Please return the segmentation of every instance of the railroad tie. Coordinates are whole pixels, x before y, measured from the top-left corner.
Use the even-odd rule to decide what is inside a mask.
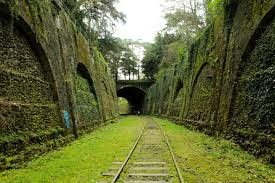
[[[135,162],[132,164],[137,165],[166,165],[166,162]]]
[[[131,177],[135,177],[133,176],[138,177],[167,177],[170,175],[166,173],[131,173],[127,176]]]
[[[144,170],[142,171],[151,170],[168,170],[168,168],[166,167],[150,167],[146,166],[148,167],[132,167],[131,170]]]
[[[181,182],[183,182],[178,171],[178,167],[171,149],[169,142],[166,137],[159,125],[151,119],[146,124],[138,137],[129,153],[124,162],[113,162],[111,167],[106,172],[101,175],[106,176],[104,179],[105,180],[112,178],[111,183],[121,182],[130,183],[164,183],[173,182],[178,179]],[[175,171],[180,178],[175,177]]]
[[[113,162],[111,167],[108,168],[107,172],[103,172],[102,175],[103,176],[112,176],[113,177],[116,173],[119,168],[119,166],[120,166],[124,163],[122,162]]]

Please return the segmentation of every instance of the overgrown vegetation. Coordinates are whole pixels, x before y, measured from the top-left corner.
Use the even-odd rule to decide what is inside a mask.
[[[172,0],[166,0],[166,3],[164,4],[165,10],[166,27],[155,37],[154,43],[147,47],[146,50],[144,59],[142,61],[143,70],[146,77],[152,79],[158,79],[162,77],[165,73],[175,65],[182,61],[183,55],[194,41],[198,37],[205,31],[206,27],[210,25],[216,17],[218,15],[223,11],[223,4],[224,0],[194,0],[190,1]]]
[[[275,31],[275,20],[262,36],[262,39],[258,40],[257,45],[251,53],[249,57],[244,60],[240,69],[240,76],[235,89],[236,95],[233,106],[235,110],[232,116],[229,134],[246,149],[247,149],[257,156],[261,157],[265,154],[264,158],[270,162],[275,163],[275,140],[273,134],[274,130],[275,108],[275,90],[274,86],[275,76],[275,47],[273,46],[275,38],[274,29]],[[249,139],[249,141],[243,140],[245,139]]]
[[[114,27],[115,27],[115,23],[120,21],[125,22],[125,15],[121,12],[116,9],[115,4],[119,1],[115,0],[78,0],[80,1],[74,0],[63,0],[63,2],[68,9],[72,17],[77,21],[78,25],[83,27],[87,32],[92,40],[96,40],[99,38],[105,38],[112,35]]]
[[[18,168],[27,161],[36,156],[54,149],[66,143],[72,139],[68,132],[64,127],[59,113],[59,108],[55,101],[55,94],[53,88],[53,83],[50,72],[48,72],[48,65],[41,62],[40,58],[36,53],[29,41],[15,25],[16,19],[12,20],[6,19],[1,12],[0,25],[1,23],[0,36],[0,50],[1,54],[0,63],[0,82],[1,80],[0,102],[0,170],[11,168]],[[9,2],[12,10],[15,15],[19,12],[18,8],[14,2]],[[35,7],[30,7],[34,13]],[[42,30],[41,26],[38,31]]]
[[[39,158],[30,162],[26,168],[17,170],[9,170],[0,174],[0,182],[10,183],[17,182],[95,182],[100,181],[102,177],[101,173],[106,171],[110,167],[113,162],[124,160],[141,130],[146,119],[134,116],[121,118],[118,123],[111,123],[72,143],[68,146]],[[240,149],[236,144],[226,140],[210,137],[206,135],[175,124],[163,119],[155,118],[156,121],[161,125],[169,139],[185,181],[190,182],[273,182],[275,178],[275,169],[274,165],[266,165]]]
[[[130,40],[125,40],[121,39],[110,36],[108,38],[104,39],[99,39],[99,47],[105,58],[108,62],[111,69],[111,71],[115,80],[119,80],[119,75],[123,75],[126,80],[126,78],[130,80],[131,80],[134,76],[138,74],[137,61],[138,59],[136,55],[132,46],[136,44],[134,41]],[[108,39],[107,41],[105,40]]]
[[[154,114],[168,117],[179,121],[180,123],[192,126],[214,136],[220,136],[232,140],[250,153],[263,160],[274,164],[275,151],[274,144],[274,82],[274,6],[273,1],[265,1],[265,3],[255,1],[252,3],[245,1],[239,1],[231,0],[229,1],[211,1],[209,7],[213,16],[217,13],[215,18],[202,35],[199,36],[194,43],[189,46],[187,51],[183,49],[177,60],[174,60],[174,66],[167,69],[159,69],[160,71],[153,76],[157,79],[155,84],[149,89],[146,98],[145,111],[149,114]],[[254,7],[258,7],[257,12]]]
[[[98,102],[95,95],[92,91],[90,84],[85,78],[81,77],[81,75],[77,74],[76,79],[76,93],[77,105],[78,123],[78,128],[86,129],[93,128],[98,124],[94,123],[99,123],[101,119],[101,116],[98,107]]]
[[[97,130],[88,135],[82,137],[68,146],[54,152],[52,152],[29,163],[27,167],[23,169],[6,171],[0,174],[0,182],[6,183],[19,182],[75,182],[97,182],[101,177],[101,173],[105,171],[114,161],[123,161],[127,155],[143,126],[143,119],[132,117],[125,117],[127,118],[120,119],[118,123],[112,123]]]
[[[275,176],[275,169],[274,165],[267,165],[256,159],[251,155],[244,151],[237,145],[230,141],[214,138],[198,132],[190,130],[172,123],[167,120],[156,118],[155,119],[162,127],[165,131],[170,141],[180,167],[183,177],[186,182],[263,182],[274,182]]]
[[[118,100],[119,114],[129,114],[130,110],[129,102],[125,99],[120,97],[119,96]]]
[[[115,6],[118,1],[116,0],[82,0],[78,1],[74,0],[63,0],[65,7],[70,15],[76,22],[78,27],[80,27],[83,33],[95,45],[97,45],[99,49],[108,63],[112,73],[115,80],[118,80],[119,70],[121,70],[122,74],[129,79],[131,79],[131,76],[137,74],[137,59],[131,46],[132,42],[128,40],[123,40],[119,38],[114,37],[113,35],[116,23],[120,22],[125,23],[125,15],[117,10]]]

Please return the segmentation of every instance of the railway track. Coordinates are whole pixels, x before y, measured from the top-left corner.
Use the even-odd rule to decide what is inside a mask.
[[[147,118],[146,122],[143,129],[129,153],[126,159],[122,162],[118,161],[113,163],[106,172],[102,173],[103,179],[100,183],[114,183],[118,182],[133,183],[154,183],[177,182],[181,183],[184,182],[178,167],[175,157],[168,140],[165,134],[159,125],[151,118]]]

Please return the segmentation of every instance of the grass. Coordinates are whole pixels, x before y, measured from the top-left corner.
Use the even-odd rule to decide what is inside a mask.
[[[58,151],[54,151],[39,158],[29,163],[26,168],[6,171],[0,174],[0,183],[7,183],[12,182],[19,183],[40,183],[55,182],[53,183],[66,182],[95,182],[102,179],[101,173],[106,171],[114,161],[122,161],[126,157],[134,142],[139,134],[146,119],[133,116],[130,116],[120,119],[118,123],[113,123],[96,130],[90,134],[84,136]],[[156,121],[161,125],[168,137],[177,159],[184,178],[186,182],[204,182],[225,183],[234,182],[239,183],[244,182],[255,183],[270,182],[275,183],[275,168],[273,165],[265,164],[258,160],[241,149],[235,144],[229,141],[221,139],[217,139],[195,131],[190,130],[182,126],[179,126],[166,120],[155,118]]]
[[[243,182],[256,183],[271,182],[275,183],[275,166],[263,163],[259,160],[257,160],[251,155],[241,149],[234,143],[227,140],[214,138],[198,132],[190,130],[182,126],[179,126],[166,120],[154,118],[162,127],[165,131],[170,141],[184,178],[186,182],[220,182],[225,183],[234,182],[238,183]]]
[[[128,101],[125,99],[121,97],[118,98],[119,113],[120,114],[129,114],[130,110],[130,109],[129,106],[130,108]]]
[[[113,123],[96,130],[90,134],[84,136],[65,147],[57,151],[52,152],[37,159],[29,163],[26,168],[15,170],[11,170],[0,173],[0,182],[3,183],[15,182],[26,183],[35,183],[44,182],[42,183],[53,182],[57,183],[60,182],[95,182],[101,178],[101,173],[105,171],[110,166],[113,161],[120,160],[124,160],[132,146],[141,129],[142,129],[143,123],[142,119],[131,116],[120,119],[118,123]]]

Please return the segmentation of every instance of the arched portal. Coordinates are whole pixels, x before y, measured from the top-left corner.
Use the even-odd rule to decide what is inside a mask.
[[[97,96],[94,87],[94,85],[88,70],[87,69],[84,64],[80,63],[77,66],[76,85],[77,110],[78,126],[80,128],[90,128],[94,127],[96,122],[100,120],[101,117],[99,112]]]
[[[275,157],[274,153],[275,145],[272,141],[275,136],[271,129],[274,128],[275,120],[275,107],[274,103],[275,99],[275,90],[274,86],[275,76],[275,49],[274,45],[275,39],[275,5],[266,15],[261,22],[251,38],[243,55],[242,60],[238,69],[234,87],[234,91],[231,104],[229,124],[228,125],[230,136],[234,136],[234,139],[243,147],[254,153],[258,157],[264,157],[272,163],[275,163]]]
[[[127,86],[122,88],[117,91],[117,96],[119,97],[126,98],[124,99],[128,100],[130,107],[130,113],[132,114],[136,114],[138,111],[142,112],[143,108],[144,98],[146,94],[147,93],[143,90],[139,88],[131,86]]]
[[[57,97],[56,89],[52,71],[47,58],[43,49],[39,42],[37,42],[35,34],[24,20],[20,17],[13,19],[9,14],[9,12],[2,11],[0,7],[0,89],[0,133],[8,135],[12,133],[25,134],[21,136],[28,136],[31,132],[35,133],[39,140],[44,134],[40,132],[43,130],[49,130],[59,128],[64,126],[61,119],[59,107],[57,103],[58,98]]]
[[[201,66],[195,77],[191,87],[190,101],[189,105],[188,114],[188,118],[192,119],[205,121],[207,119],[210,108],[209,107],[211,104],[211,98],[214,87],[213,76],[214,69],[208,62],[204,62]]]
[[[17,167],[13,165],[19,164],[23,161],[28,160],[33,156],[57,147],[65,142],[62,136],[66,134],[64,129],[65,125],[62,120],[61,115],[61,110],[58,104],[57,85],[49,58],[44,49],[41,42],[37,38],[37,34],[32,30],[30,25],[19,15],[13,18],[9,10],[10,8],[0,3],[0,132],[1,136],[0,141],[0,153],[4,162],[0,168]],[[71,127],[68,124],[67,128]]]

